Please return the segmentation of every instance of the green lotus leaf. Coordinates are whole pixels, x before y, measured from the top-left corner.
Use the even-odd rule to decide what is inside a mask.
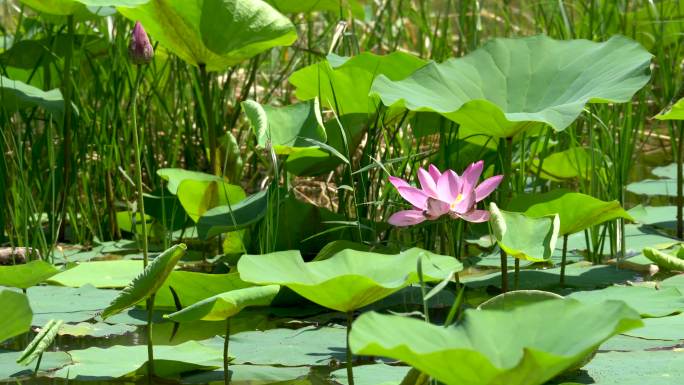
[[[252,100],[242,102],[243,109],[250,122],[252,129],[257,137],[258,147],[265,148],[270,144],[276,153],[283,155],[290,154],[299,150],[314,146],[309,139],[325,143],[327,139],[325,130],[319,123],[315,104],[311,102],[295,104],[283,107],[264,106]]]
[[[140,21],[152,38],[157,40],[165,47],[185,61],[196,66],[205,65],[208,71],[222,71],[228,67],[239,63],[273,47],[291,45],[297,37],[295,28],[291,21],[262,0],[151,0],[146,4],[131,8],[118,6],[118,11],[131,20]]]
[[[430,63],[405,79],[397,81],[380,75],[374,83],[371,92],[378,95],[386,106],[401,106],[413,111],[435,111],[460,124],[462,129],[469,133],[478,133],[501,138],[510,138],[523,131],[546,124],[558,131],[563,130],[577,118],[587,103],[626,102],[650,79],[649,67],[652,55],[637,43],[622,36],[616,36],[605,42],[599,43],[583,40],[560,41],[542,36],[515,39],[495,39],[463,58],[452,59],[440,64]]]
[[[267,285],[234,290],[216,295],[196,303],[177,312],[168,315],[168,318],[176,322],[184,322],[200,320],[211,321],[216,321],[225,320],[240,312],[243,308],[251,306],[269,306],[280,290],[280,286],[276,285]]]
[[[604,222],[620,218],[630,221],[635,221],[621,206],[618,201],[606,202],[584,194],[572,192],[564,189],[557,189],[547,193],[537,194],[522,194],[513,198],[506,208],[511,211],[521,212],[530,217],[540,217],[558,214],[560,218],[560,224],[559,235],[566,235],[575,233]]]
[[[564,297],[551,292],[536,290],[517,290],[500,294],[484,302],[478,306],[478,310],[510,310],[518,307],[525,306],[549,300],[563,299]]]
[[[677,197],[677,182],[673,179],[645,179],[640,181],[628,184],[626,188],[629,192],[640,195],[657,196],[666,196]]]
[[[276,284],[288,287],[302,296],[322,306],[336,310],[346,312],[355,310],[379,300],[403,288],[419,281],[417,270],[418,259],[422,259],[424,281],[440,281],[448,277],[454,272],[462,270],[462,264],[452,257],[434,254],[417,248],[413,248],[396,255],[391,255],[351,250],[344,250],[325,260],[305,263],[299,252],[295,250],[278,252],[262,255],[244,255],[238,263],[238,271],[243,280],[261,285]]]
[[[253,284],[242,281],[239,277],[239,273],[217,274],[211,274],[196,272],[176,270],[172,272],[169,277],[158,291],[155,297],[155,309],[177,310],[174,298],[171,292],[170,287],[174,290],[182,307],[190,306],[207,298],[222,293],[253,286]]]
[[[684,97],[655,116],[656,119],[661,120],[684,120]]]
[[[27,289],[27,295],[29,298],[30,305],[34,312],[32,323],[33,326],[40,326],[45,324],[51,319],[60,319],[66,322],[81,322],[90,320],[94,318],[112,302],[117,296],[119,292],[115,290],[98,289],[90,285],[85,285],[79,288],[75,288],[56,286],[38,286]]]
[[[23,353],[19,351],[8,351],[0,350],[0,381],[13,384],[18,382],[27,383],[31,381],[22,381],[22,377],[26,377],[33,374],[32,368],[28,368],[16,363],[16,359]],[[56,352],[45,352],[41,360],[41,365],[37,374],[40,378],[64,366],[72,363],[70,356],[65,352],[60,351]]]
[[[373,364],[369,365],[365,365],[354,368],[353,372],[355,385],[400,385],[411,368],[404,366],[393,366],[382,364]],[[349,385],[346,369],[340,369],[331,373],[331,377],[335,382],[344,385]]]
[[[94,347],[68,351],[74,363],[63,367],[52,375],[56,378],[76,379],[84,381],[101,381],[106,378],[132,377],[137,375],[146,373],[147,349],[146,345],[126,346],[115,345],[107,348]],[[154,365],[155,375],[167,378],[177,377],[182,373],[194,372],[200,370],[211,370],[222,366],[221,350],[208,347],[194,341],[190,341],[174,346],[167,346],[161,345],[155,346]]]
[[[207,239],[219,234],[231,231],[235,231],[253,224],[260,220],[265,216],[268,205],[269,197],[268,190],[264,190],[251,195],[237,203],[233,205],[221,205],[208,210],[204,212],[197,222],[197,228],[198,234],[201,239]]]
[[[533,218],[521,213],[500,210],[493,201],[490,205],[490,223],[499,247],[512,257],[529,261],[540,262],[550,259],[556,244],[560,228],[560,220],[558,215]]]
[[[44,281],[58,273],[60,271],[49,263],[41,260],[36,260],[24,264],[5,266],[0,266],[0,286],[14,287],[24,289],[34,286]]]
[[[404,78],[425,64],[423,60],[411,55],[399,52],[395,52],[385,56],[381,56],[370,53],[365,53],[352,57],[342,57],[332,54],[328,55],[327,60],[301,69],[293,73],[288,81],[296,87],[296,95],[299,100],[311,100],[318,97],[322,105],[336,111],[339,116],[358,113],[365,115],[375,113],[378,103],[368,96],[374,79],[381,74],[391,80],[398,80]]]
[[[143,271],[143,262],[140,260],[113,260],[109,261],[103,261],[83,262],[70,269],[53,276],[47,282],[64,286],[75,287],[80,287],[84,285],[91,285],[98,288],[122,288],[126,286],[138,275]]]
[[[209,210],[222,205],[234,205],[246,198],[244,190],[240,186],[231,184],[218,176],[188,170],[167,168],[165,169],[160,169],[156,172],[160,177],[168,182],[167,187],[170,192],[177,196],[186,213],[196,222]]]
[[[60,90],[56,89],[45,91],[27,84],[0,76],[0,107],[9,111],[13,111],[24,108],[40,107],[53,114],[59,117],[64,113],[64,102]]]
[[[606,174],[604,169],[602,168],[606,161],[604,156],[597,150],[591,150],[580,147],[573,147],[566,150],[554,153],[547,156],[541,161],[535,158],[530,165],[530,171],[537,174],[541,177],[550,181],[561,182],[571,179],[579,178],[585,180],[591,180],[594,171],[593,164],[599,165],[598,175],[601,180],[606,179]],[[594,158],[592,163],[592,153]],[[541,170],[538,169],[541,164]]]
[[[581,291],[570,294],[567,298],[572,298],[587,303],[595,304],[607,300],[620,300],[639,312],[642,317],[663,317],[684,312],[684,297],[678,289],[674,288],[669,288],[658,290],[646,287],[630,286],[613,286],[599,290]]]
[[[301,0],[297,1],[287,0],[265,0],[279,11],[283,13],[308,13],[318,11],[324,11],[335,12],[339,14],[341,9],[345,10],[349,9],[354,17],[363,19],[365,13],[362,4],[357,0]]]
[[[118,313],[143,301],[156,293],[162,286],[175,267],[177,263],[187,250],[186,244],[179,244],[171,247],[159,255],[136,277],[131,282],[127,287],[122,290],[119,294],[102,313],[102,318],[105,319],[110,316]]]
[[[151,0],[21,0],[21,2],[26,4],[38,11],[43,12],[48,14],[65,16],[68,15],[80,14],[85,11],[85,6],[94,7],[104,7],[125,6],[129,7],[136,6],[146,3]]]
[[[130,333],[135,333],[138,329],[136,326],[124,324],[118,324],[112,325],[101,322],[93,323],[85,322],[81,322],[76,324],[63,324],[57,333],[61,336],[66,335],[76,337],[107,337],[124,335]]]
[[[643,253],[648,259],[652,261],[656,264],[661,268],[673,271],[684,271],[684,259],[681,259],[675,256],[670,255],[657,249],[651,247],[643,248]]]
[[[21,356],[15,362],[25,366],[31,363],[45,352],[50,347],[63,323],[63,320],[51,320],[42,327],[40,331],[23,351]]]
[[[0,344],[8,339],[29,331],[33,314],[27,296],[21,293],[6,289],[0,291],[0,309],[11,309],[11,311],[3,311],[3,317],[0,317]]]
[[[479,385],[496,384],[519,385],[540,385],[581,362],[602,343],[610,337],[643,325],[638,313],[620,301],[611,301],[590,305],[567,299],[555,301],[545,301],[507,311],[491,310],[467,310],[461,324],[447,328],[404,317],[382,315],[372,312],[361,315],[353,325],[350,337],[350,347],[355,354],[390,357],[404,361],[419,370],[448,385]],[[549,324],[549,314],[554,314],[553,323]]]

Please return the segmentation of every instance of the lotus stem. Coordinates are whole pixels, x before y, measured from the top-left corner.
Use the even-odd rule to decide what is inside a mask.
[[[71,70],[73,54],[74,28],[74,15],[67,15],[67,47],[64,58],[64,72],[62,82],[64,101],[63,133],[64,137],[63,144],[63,174],[64,187],[62,190],[62,195],[60,201],[61,204],[60,223],[56,237],[59,238],[59,234],[63,231],[66,224],[67,208],[67,203],[69,194],[70,186],[72,159],[71,151],[72,143],[72,102]],[[54,240],[55,245],[57,240]]]
[[[36,365],[34,371],[34,376],[37,376],[43,356],[43,353],[41,353],[38,357]]]
[[[229,363],[229,358],[228,354],[229,348],[230,324],[230,318],[226,320],[226,328],[224,340],[223,353],[223,364],[224,380],[224,384],[227,385],[230,383],[230,377],[228,368],[229,366],[228,361]]]
[[[508,278],[507,257],[506,252],[502,249],[500,250],[501,266],[501,288],[503,293],[506,293],[508,290]]]
[[[563,236],[562,261],[561,259],[560,281],[560,287],[563,288],[565,284],[565,269],[567,254],[567,246],[568,236],[567,234]]]
[[[347,317],[347,322],[346,345],[346,367],[347,371],[348,385],[354,385],[352,354],[350,347],[349,342],[350,333],[352,329],[353,315],[353,311],[349,311],[346,313]]]
[[[138,90],[141,84],[143,75],[142,68],[138,67],[135,84],[132,93],[132,113],[133,135],[135,154],[136,176],[136,185],[138,198],[137,202],[142,224],[141,229],[141,237],[144,267],[148,266],[148,243],[147,236],[146,219],[142,181],[141,148],[140,137],[137,122],[137,100]],[[148,364],[148,380],[150,384],[154,375],[152,331],[152,321],[154,302],[154,294],[146,302],[148,315],[147,320],[147,336]],[[137,220],[135,224],[137,229]]]
[[[679,132],[679,136],[677,146],[677,178],[676,176],[677,184],[677,237],[680,239],[684,239],[684,185],[683,187],[684,179],[683,171],[684,161],[684,127],[680,123]]]
[[[520,260],[517,258],[515,258],[514,273],[514,290],[518,290],[519,284],[520,264]]]

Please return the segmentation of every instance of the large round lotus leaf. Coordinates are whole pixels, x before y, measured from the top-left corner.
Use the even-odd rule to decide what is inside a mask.
[[[398,82],[381,75],[373,84],[372,93],[379,95],[386,106],[402,106],[414,111],[435,111],[460,124],[467,132],[484,134],[496,137],[511,137],[529,128],[546,123],[556,130],[563,130],[579,116],[586,103],[609,102],[626,102],[650,79],[649,66],[652,55],[637,43],[624,37],[616,36],[605,42],[599,43],[583,40],[557,41],[542,35],[518,39],[495,39],[463,58],[452,59],[440,64],[431,63]]]
[[[81,380],[101,380],[105,378],[114,378],[129,377],[135,374],[144,374],[147,360],[147,349],[146,345],[126,346],[117,345],[106,348],[93,347],[81,350],[72,350],[68,352],[74,363],[66,366],[54,373],[54,377]],[[154,359],[155,375],[163,377],[173,377],[182,373],[200,370],[211,370],[222,366],[222,351],[206,346],[194,341],[190,341],[176,346],[155,346]]]
[[[24,294],[7,289],[0,291],[0,309],[4,309],[2,318],[0,316],[0,343],[8,339],[26,332],[30,329],[32,317],[32,310],[29,304],[29,300]]]
[[[22,381],[21,378],[31,378],[34,374],[32,366],[27,367],[19,364],[16,361],[22,353],[18,351],[4,351],[0,350],[0,380],[4,383],[11,384],[28,383],[31,381]],[[70,356],[65,352],[60,351],[58,352],[45,352],[41,360],[41,364],[38,373],[39,377],[59,368],[72,363]]]
[[[675,316],[662,317],[658,318],[650,318],[644,319],[644,327],[627,332],[626,334],[630,336],[640,338],[652,340],[658,340],[679,341],[684,340],[684,315],[680,314]]]
[[[592,226],[621,217],[630,221],[635,221],[621,206],[617,200],[608,202],[597,199],[591,196],[562,189],[558,189],[547,193],[537,194],[521,194],[512,199],[508,206],[508,210],[522,212],[531,217],[540,217],[557,214],[560,218],[560,228],[559,235],[565,235],[582,231]]]
[[[585,180],[590,180],[594,175],[594,171],[597,171],[599,178],[602,180],[606,179],[606,172],[602,167],[606,160],[599,150],[595,149],[593,151],[580,147],[573,147],[566,150],[555,152],[545,157],[541,160],[536,158],[531,161],[530,168],[531,172],[538,175],[543,178],[551,181],[562,182],[572,179],[579,178]],[[598,170],[595,170],[593,165],[598,165]]]
[[[216,295],[208,298],[169,315],[167,317],[176,322],[184,322],[200,320],[213,321],[225,320],[240,312],[244,308],[250,306],[269,306],[280,290],[280,286],[276,285],[267,285],[234,290]]]
[[[101,314],[102,318],[105,319],[109,316],[119,313],[127,308],[131,307],[155,294],[162,286],[175,267],[177,263],[187,250],[186,244],[179,244],[173,246],[154,258],[151,263],[122,290],[119,294]]]
[[[556,244],[560,227],[560,221],[558,215],[533,218],[521,213],[499,210],[495,203],[490,203],[490,210],[491,214],[490,222],[499,247],[509,255],[519,259],[538,262],[550,259]]]
[[[595,358],[574,377],[563,378],[569,381],[575,380],[579,384],[614,385],[678,385],[684,377],[684,352],[681,348],[672,350],[650,351],[610,352],[597,354]]]
[[[402,366],[393,366],[382,364],[374,364],[372,365],[366,365],[355,367],[353,371],[355,385],[400,385],[410,370],[410,367]],[[345,385],[349,384],[346,369],[340,369],[331,373],[331,378],[337,383]]]
[[[664,229],[674,230],[676,227],[676,206],[643,206],[639,205],[629,210],[629,214],[639,223]]]
[[[135,6],[146,3],[150,0],[21,0],[21,2],[26,4],[35,9],[41,12],[54,15],[68,15],[79,14],[85,10],[83,6],[100,7],[127,6]]]
[[[297,37],[295,28],[291,21],[262,0],[151,0],[146,4],[132,8],[118,7],[118,11],[131,20],[140,21],[150,35],[183,60],[195,66],[204,65],[211,71],[222,71],[228,67],[239,63],[273,47],[291,45]]]
[[[378,103],[368,96],[374,79],[380,75],[392,80],[398,80],[404,78],[417,69],[425,65],[425,61],[411,55],[399,52],[395,52],[385,56],[381,56],[370,53],[365,53],[352,57],[342,57],[332,54],[328,55],[327,60],[303,68],[293,73],[288,81],[296,87],[296,95],[299,100],[310,100],[318,97],[322,105],[335,111],[340,115],[359,113],[364,114],[371,114],[376,111]]]
[[[684,97],[672,105],[667,108],[659,114],[655,116],[656,119],[663,120],[684,120]]]
[[[304,378],[310,371],[310,367],[286,367],[258,365],[238,365],[232,364],[228,367],[230,384],[239,385],[266,384],[291,385],[307,385],[311,383],[307,381],[298,379]],[[185,384],[216,384],[223,383],[224,379],[224,374],[222,370],[216,370],[183,376],[182,382]]]
[[[124,324],[120,324],[112,325],[100,322],[96,323],[81,322],[76,324],[62,324],[58,332],[59,336],[66,335],[77,337],[106,337],[123,335],[129,333],[135,333],[138,329],[136,326]]]
[[[105,261],[83,262],[70,269],[55,275],[50,278],[48,282],[64,286],[75,287],[80,287],[87,284],[99,288],[122,288],[129,284],[131,280],[143,271],[143,262],[139,260],[114,260],[110,261]]]
[[[657,290],[645,287],[629,286],[613,286],[601,290],[585,291],[576,292],[568,296],[568,298],[573,298],[582,302],[594,304],[607,300],[620,300],[639,312],[642,317],[661,317],[681,313],[684,309],[684,297],[678,289],[672,288]]]
[[[341,9],[344,10],[350,9],[354,17],[363,19],[365,13],[362,4],[357,0],[299,0],[295,1],[291,0],[264,0],[283,13],[298,13],[320,11],[326,11],[335,12],[335,14],[339,14]]]
[[[244,255],[238,263],[238,270],[243,280],[263,285],[276,284],[288,287],[302,296],[320,305],[336,310],[345,312],[355,310],[381,299],[407,286],[418,282],[417,265],[420,257],[422,261],[424,281],[439,281],[462,269],[462,264],[453,257],[433,254],[417,248],[413,248],[396,255],[382,254],[352,250],[344,250],[325,260],[305,263],[298,251],[289,251],[277,252],[264,255]]]
[[[262,219],[265,215],[267,210],[269,199],[268,189],[253,194],[235,204],[217,206],[204,212],[197,222],[197,228],[198,234],[201,239],[206,239],[224,233],[232,231],[236,231],[253,224]]]
[[[58,273],[57,269],[49,263],[41,260],[37,260],[25,264],[6,266],[0,266],[0,286],[6,286],[24,289],[34,286],[42,282]]]
[[[510,310],[518,307],[525,306],[548,300],[552,300],[563,299],[564,297],[551,292],[536,290],[517,290],[500,294],[484,302],[478,306],[478,310]]]
[[[677,182],[673,179],[645,179],[640,181],[628,184],[626,187],[627,191],[640,195],[659,196],[669,196],[673,197],[677,195]]]
[[[542,384],[568,369],[574,367],[606,340],[612,336],[643,325],[638,313],[620,301],[608,301],[595,305],[583,304],[574,300],[546,301],[505,312],[488,310],[467,310],[462,324],[446,328],[405,317],[381,315],[372,312],[361,315],[353,325],[350,337],[350,347],[355,354],[383,356],[401,360],[448,385],[535,385]],[[554,315],[551,323],[548,315]]]

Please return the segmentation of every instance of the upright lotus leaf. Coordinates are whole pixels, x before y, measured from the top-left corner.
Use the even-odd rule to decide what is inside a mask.
[[[659,114],[654,117],[659,120],[684,120],[684,98],[681,98],[675,103],[659,113]]]
[[[128,286],[123,289],[107,308],[103,310],[101,317],[105,319],[139,303],[155,294],[164,283],[173,270],[180,259],[185,253],[187,249],[186,244],[179,244],[173,246],[155,258]]]
[[[118,7],[118,11],[131,20],[140,21],[151,36],[186,62],[196,66],[205,65],[208,71],[221,71],[276,46],[286,46],[292,44],[297,38],[296,30],[291,21],[262,0],[151,0],[146,4],[132,8]]]
[[[350,337],[350,344],[355,354],[388,357],[404,361],[419,370],[448,385],[540,385],[569,369],[577,366],[603,342],[613,336],[643,325],[638,313],[620,301],[609,301],[590,305],[567,299],[541,302],[507,311],[491,310],[466,310],[462,324],[446,328],[406,317],[382,315],[372,312],[361,315],[353,325]],[[551,323],[548,315],[554,315]]]
[[[548,260],[555,248],[560,228],[560,219],[558,215],[547,216],[538,218],[533,218],[521,213],[500,210],[493,201],[490,205],[490,222],[498,244],[508,255],[516,258],[536,262]]]
[[[649,247],[643,249],[643,253],[648,259],[652,261],[660,267],[667,270],[684,272],[684,260],[666,253],[654,248]]]
[[[565,298],[555,293],[539,290],[516,290],[497,295],[484,302],[478,306],[478,310],[511,310],[518,307],[525,306],[549,300],[565,299]]]
[[[413,248],[396,255],[392,255],[352,250],[344,250],[325,260],[305,263],[299,252],[295,250],[278,252],[262,255],[243,255],[237,265],[242,280],[262,285],[276,284],[288,287],[302,296],[318,304],[337,311],[347,312],[355,310],[379,300],[405,287],[418,282],[417,266],[419,257],[422,261],[423,277],[426,282],[443,280],[455,272],[462,270],[462,264],[452,257],[434,254],[417,248]]]
[[[245,307],[256,306],[269,306],[280,290],[280,286],[276,285],[269,285],[265,286],[258,286],[234,290],[222,293],[206,299],[167,316],[170,319],[176,322],[185,322],[201,320],[210,321],[220,321],[225,320],[242,311]]]
[[[379,95],[385,105],[404,107],[413,111],[435,111],[460,124],[462,129],[470,133],[478,133],[500,138],[509,138],[530,128],[546,124],[558,131],[563,130],[577,118],[587,103],[626,102],[650,79],[649,66],[652,55],[637,43],[622,36],[616,36],[603,43],[580,40],[560,41],[543,36],[513,39],[496,38],[465,57],[448,60],[440,64],[430,63],[399,82],[380,75],[373,84],[372,93]]]
[[[223,205],[215,207],[204,212],[197,222],[197,226],[198,234],[201,239],[207,239],[216,235],[231,231],[235,231],[255,223],[260,220],[265,216],[268,205],[268,190],[264,190],[249,196],[245,199],[233,205]]]
[[[32,319],[32,311],[27,296],[21,293],[6,289],[0,291],[0,309],[6,309],[0,319],[0,344],[8,339],[29,331]],[[11,308],[11,312],[6,310]]]
[[[288,0],[265,0],[279,11],[283,13],[306,13],[318,11],[324,11],[335,12],[339,14],[341,10],[345,10],[349,9],[354,17],[359,18],[363,18],[365,13],[362,4],[357,0],[300,0],[296,1]]]
[[[605,158],[598,149],[593,149],[593,163],[592,160],[592,151],[581,147],[574,147],[566,150],[553,153],[546,157],[541,162],[538,158],[533,160],[530,166],[532,172],[545,179],[557,182],[561,182],[577,178],[588,180],[592,179],[595,170],[601,180],[606,180],[606,174],[604,168],[605,162]],[[594,167],[598,167],[597,171]],[[541,165],[541,170],[538,169]]]
[[[24,366],[28,365],[40,356],[47,350],[54,340],[63,322],[62,320],[56,320],[52,319],[42,327],[40,331],[23,351],[21,356],[15,361]]]
[[[79,14],[85,11],[85,6],[98,7],[127,6],[135,6],[146,3],[150,0],[21,0],[21,2],[28,5],[36,10],[49,14],[62,16]]]
[[[60,90],[56,89],[45,91],[27,84],[0,76],[0,108],[10,111],[14,111],[23,108],[40,107],[53,114],[60,116],[64,110],[64,102]]]
[[[301,149],[314,146],[309,139],[325,143],[327,139],[325,129],[319,124],[319,120],[314,102],[299,103],[283,107],[264,106],[252,100],[242,101],[242,106],[256,136],[259,147],[264,148],[270,145],[277,154],[289,154]]]
[[[381,56],[369,53],[365,53],[352,57],[342,57],[332,54],[328,55],[327,60],[308,66],[297,71],[290,76],[289,82],[296,87],[296,97],[301,100],[311,100],[318,97],[323,106],[333,109],[340,115],[359,113],[367,115],[375,112],[378,103],[368,96],[374,79],[380,75],[392,80],[403,79],[417,69],[425,65],[425,61],[414,56],[400,52],[395,52],[385,56]]]
[[[59,272],[52,264],[41,260],[36,260],[25,264],[5,266],[0,266],[0,286],[14,287],[24,289],[34,286],[46,280]]]
[[[563,189],[556,189],[547,193],[537,194],[522,194],[513,198],[507,207],[511,211],[522,212],[527,216],[536,218],[558,214],[560,221],[559,235],[563,236],[581,231],[604,222],[620,218],[630,221],[635,221],[621,206],[618,201],[606,202],[587,195]]]
[[[167,168],[165,169],[160,169],[156,172],[160,177],[168,182],[167,188],[173,194],[177,196],[186,213],[193,221],[197,222],[204,213],[213,208],[223,205],[234,205],[246,198],[244,190],[240,186],[229,183],[219,176],[181,169],[175,169]]]

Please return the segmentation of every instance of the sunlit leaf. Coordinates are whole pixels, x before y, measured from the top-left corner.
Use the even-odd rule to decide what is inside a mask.
[[[4,266],[0,266],[0,286],[14,287],[24,289],[34,286],[46,280],[59,272],[60,271],[49,263],[41,260],[36,260],[23,264]]]
[[[3,317],[0,317],[0,343],[8,339],[26,332],[30,329],[32,317],[32,310],[29,305],[29,301],[25,294],[6,289],[0,291],[0,309],[11,309],[11,311],[3,311]]]
[[[491,214],[490,221],[493,232],[500,247],[510,256],[521,259],[533,261],[543,261],[549,259],[555,248],[560,228],[560,220],[558,215],[533,218],[521,213],[499,210],[495,203],[490,203],[490,210]]]
[[[239,289],[219,294],[196,303],[177,312],[168,315],[168,318],[176,322],[185,322],[198,320],[215,321],[224,320],[231,317],[239,312],[246,307],[253,306],[269,306],[280,290],[280,286],[276,285],[266,285]]]

